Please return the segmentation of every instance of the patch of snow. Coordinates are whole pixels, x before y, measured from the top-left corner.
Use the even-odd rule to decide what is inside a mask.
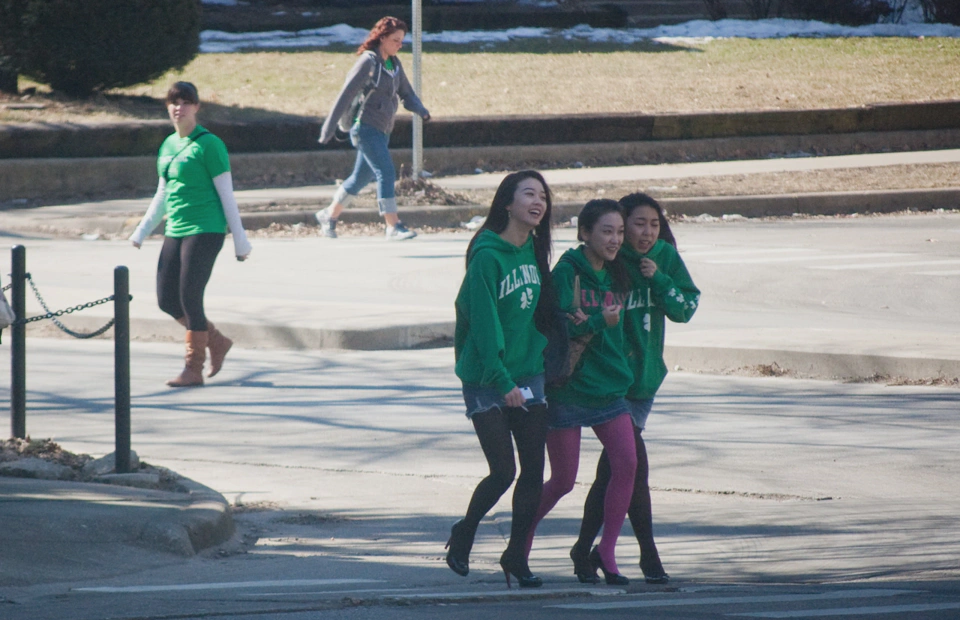
[[[718,39],[735,38],[763,39],[793,37],[937,37],[960,38],[960,26],[922,23],[922,12],[917,5],[910,5],[910,9],[905,12],[901,23],[880,23],[856,27],[813,21],[786,19],[743,20],[729,19],[715,21],[696,20],[674,25],[664,25],[653,28],[598,28],[582,25],[561,30],[532,27],[522,27],[500,30],[447,31],[423,34],[422,42],[458,45],[482,43],[490,45],[516,40],[555,37],[576,41],[629,45],[644,41],[678,45],[707,42]],[[283,31],[232,33],[210,30],[202,32],[200,50],[205,53],[225,53],[261,48],[324,47],[337,44],[352,46],[359,45],[367,36],[369,30],[341,24],[335,26],[297,31]]]

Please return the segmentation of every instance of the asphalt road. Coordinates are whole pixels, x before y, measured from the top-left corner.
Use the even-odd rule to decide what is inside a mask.
[[[958,390],[673,373],[666,382],[647,431],[658,541],[672,583],[667,588],[635,583],[624,591],[576,584],[567,558],[586,488],[581,484],[545,521],[533,549],[532,566],[545,579],[544,600],[520,600],[531,592],[507,593],[496,565],[509,525],[509,501],[501,501],[481,527],[467,580],[456,576],[442,563],[443,541],[485,469],[474,435],[462,415],[450,349],[392,352],[323,352],[238,350],[231,356],[222,381],[199,390],[171,391],[159,384],[181,356],[177,345],[133,344],[134,446],[142,458],[214,487],[239,506],[239,534],[233,545],[189,560],[145,551],[126,555],[123,564],[78,566],[67,580],[0,589],[4,618],[196,618],[216,616],[266,618],[468,617],[515,616],[716,618],[747,614],[795,613],[760,617],[822,617],[841,613],[854,617],[955,618],[960,611],[956,558],[960,556],[956,460]],[[28,429],[35,438],[51,436],[73,451],[101,454],[112,450],[112,345],[108,342],[30,340]],[[637,551],[626,530],[617,550],[625,574],[637,578]],[[580,481],[587,482],[600,445],[586,432]]]

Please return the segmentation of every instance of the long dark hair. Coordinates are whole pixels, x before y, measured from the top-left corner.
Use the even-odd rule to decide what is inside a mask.
[[[675,248],[677,247],[676,241],[663,208],[653,197],[641,192],[636,192],[623,197],[618,201],[623,211],[625,223],[636,208],[643,206],[648,206],[652,208],[657,212],[660,226],[658,238],[664,240]]]
[[[552,249],[551,228],[552,202],[551,192],[544,178],[539,172],[532,170],[522,170],[507,175],[502,181],[497,190],[491,204],[490,210],[483,224],[471,240],[467,249],[466,259],[468,264],[472,249],[483,230],[488,230],[500,234],[506,229],[509,222],[509,213],[507,209],[513,202],[519,183],[527,179],[536,179],[542,186],[546,196],[545,202],[546,210],[540,222],[533,232],[534,238],[534,248],[537,264],[543,276],[549,274]]]
[[[400,29],[405,33],[410,32],[408,25],[402,20],[396,17],[386,16],[377,21],[365,40],[359,47],[356,53],[359,55],[367,51],[375,50],[379,48],[380,42],[383,38],[389,36]]]
[[[535,315],[536,324],[541,327],[553,319],[559,305],[550,270],[552,250],[551,223],[552,209],[552,198],[550,189],[542,175],[534,170],[521,170],[507,175],[501,182],[496,192],[486,219],[470,241],[466,254],[466,262],[468,267],[473,247],[481,233],[486,229],[498,234],[505,230],[509,222],[509,213],[506,208],[512,204],[519,184],[526,179],[536,179],[544,188],[546,210],[540,222],[533,232],[533,242],[536,262],[541,275],[541,292]]]
[[[610,213],[616,213],[623,218],[623,211],[619,203],[611,199],[594,199],[587,202],[581,210],[578,216],[578,228],[577,237],[580,242],[584,241],[581,231],[591,232],[600,218]],[[617,260],[605,262],[613,280],[615,288],[620,291],[627,291],[630,287],[630,278],[624,266]]]

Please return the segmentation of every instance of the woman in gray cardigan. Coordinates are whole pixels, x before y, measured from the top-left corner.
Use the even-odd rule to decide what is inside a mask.
[[[350,72],[321,130],[320,143],[326,144],[333,138],[343,115],[353,116],[346,119],[351,141],[358,151],[354,170],[338,189],[329,207],[315,214],[325,236],[336,239],[336,222],[341,212],[366,184],[376,179],[379,211],[386,221],[386,239],[400,240],[414,238],[417,234],[408,228],[399,220],[395,195],[396,172],[388,150],[389,139],[400,98],[406,109],[429,121],[430,115],[413,90],[396,55],[409,28],[406,23],[396,17],[384,17],[377,22],[357,52],[360,57]]]

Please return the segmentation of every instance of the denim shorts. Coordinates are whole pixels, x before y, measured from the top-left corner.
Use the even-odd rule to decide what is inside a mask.
[[[635,427],[642,431],[644,429],[646,421],[651,411],[654,400],[654,398],[637,400],[627,399],[627,402],[630,408],[630,414]]]
[[[507,407],[504,400],[504,396],[500,394],[497,388],[490,386],[477,386],[464,384],[462,389],[467,418],[471,418],[475,415],[494,408],[498,408],[502,411]],[[518,388],[529,388],[533,394],[533,399],[527,399],[524,406],[527,407],[546,404],[544,375],[540,374],[529,378],[521,378],[516,381]]]
[[[548,407],[548,426],[552,429],[562,429],[580,427],[590,427],[599,425],[609,421],[621,415],[631,413],[631,408],[625,398],[619,398],[602,407],[587,407],[571,404],[553,404]]]

